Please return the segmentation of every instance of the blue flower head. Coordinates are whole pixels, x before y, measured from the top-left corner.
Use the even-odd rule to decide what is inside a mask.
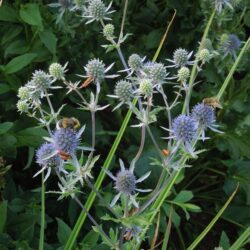
[[[56,154],[56,150],[54,145],[51,143],[45,143],[40,146],[41,147],[37,150],[36,155],[36,161],[39,165],[43,167],[45,166],[49,167],[58,166],[60,163],[60,157]]]
[[[209,139],[205,137],[205,130],[208,128],[215,132],[222,133],[224,133],[217,129],[218,125],[215,124],[216,120],[216,118],[214,108],[208,105],[203,103],[198,103],[200,104],[195,105],[193,109],[192,110],[191,117],[194,119],[198,126],[201,131],[201,138],[202,140]]]
[[[53,135],[53,139],[55,146],[56,149],[70,155],[74,154],[75,151],[79,145],[80,141],[79,136],[80,135],[73,130],[69,128],[59,128],[61,129],[56,130]]]
[[[236,53],[240,47],[241,43],[241,42],[237,35],[231,34],[226,37],[225,41],[222,42],[221,47],[221,48],[224,53],[224,57],[226,57],[228,54],[232,56],[236,61]]]
[[[194,138],[196,131],[197,127],[195,121],[190,117],[186,115],[179,115],[178,117],[174,119],[172,127],[174,137],[178,140],[176,141],[180,141],[184,143],[190,143]]]
[[[195,105],[192,111],[191,117],[198,123],[198,126],[205,130],[206,129],[212,125],[214,124],[215,120],[215,114],[214,109],[210,106],[206,104],[202,103],[198,103],[200,104]]]

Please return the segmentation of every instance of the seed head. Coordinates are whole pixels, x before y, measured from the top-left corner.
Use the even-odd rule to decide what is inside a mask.
[[[118,174],[116,178],[115,187],[118,191],[126,194],[130,194],[134,192],[136,188],[136,179],[134,175],[131,171],[127,170],[121,170]]]
[[[190,143],[194,138],[196,131],[197,128],[196,123],[192,118],[186,115],[179,115],[178,117],[174,119],[172,127],[173,129],[173,133],[176,139],[185,143],[185,142]]]
[[[154,63],[150,69],[150,73],[149,71],[150,77],[154,80],[152,81],[160,82],[164,81],[166,77],[167,73],[165,66],[161,63]]]
[[[61,79],[64,78],[64,69],[62,65],[58,63],[52,63],[49,68],[49,72],[51,76],[57,79]]]
[[[132,70],[137,71],[142,67],[142,58],[137,54],[133,54],[129,57],[128,62],[128,64],[129,66]]]
[[[54,141],[55,147],[58,151],[62,151],[63,152],[70,155],[74,154],[74,153],[76,149],[79,145],[79,138],[76,132],[73,130],[69,128],[61,128],[57,130],[56,130],[53,135],[52,137]]]
[[[103,35],[108,39],[114,37],[114,25],[112,24],[108,24],[104,26],[103,31]]]
[[[126,81],[124,80],[120,80],[122,81],[118,81],[115,87],[115,95],[119,97],[120,101],[125,103],[130,101],[133,95],[133,91],[131,82]]]
[[[36,152],[36,161],[39,165],[43,167],[44,166],[51,167],[58,166],[60,163],[60,159],[58,155],[59,154],[56,154],[53,156],[47,159],[45,158],[52,154],[56,150],[54,145],[51,143],[45,143],[40,146],[40,147]]]
[[[19,100],[16,105],[18,110],[20,113],[27,112],[29,110],[29,106],[26,100]]]
[[[148,79],[141,79],[139,83],[139,93],[145,96],[151,96],[153,93],[153,87],[152,80]]]
[[[178,79],[181,83],[182,82],[186,82],[190,75],[190,71],[189,68],[188,68],[184,66],[182,67],[178,70],[178,75],[177,73]]]
[[[173,57],[174,63],[175,61],[176,66],[181,67],[186,65],[188,61],[188,51],[184,49],[180,48],[176,50],[175,51]]]
[[[22,100],[28,100],[30,96],[30,92],[28,87],[24,86],[22,88],[21,86],[18,90],[18,97]]]
[[[215,114],[214,109],[210,106],[203,103],[198,103],[200,104],[195,105],[192,111],[191,115],[194,120],[198,123],[198,125],[204,129],[208,128],[207,127],[212,125],[215,121]]]
[[[89,61],[88,62],[88,63],[85,68],[86,68],[86,72],[88,77],[92,77],[95,81],[96,80],[100,81],[104,79],[105,75],[105,66],[103,62],[101,60],[97,59],[93,59]]]

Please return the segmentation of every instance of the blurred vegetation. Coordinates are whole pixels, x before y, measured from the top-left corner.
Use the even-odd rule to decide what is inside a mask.
[[[47,69],[51,62],[57,61],[63,64],[69,62],[69,79],[77,79],[76,74],[83,74],[83,66],[90,58],[99,57],[103,59],[106,65],[116,61],[116,70],[121,70],[122,66],[115,51],[106,54],[101,45],[105,44],[99,24],[85,25],[81,18],[70,12],[66,12],[61,22],[56,25],[57,9],[47,7],[50,1],[4,1],[0,9],[0,158],[0,249],[38,249],[40,214],[40,178],[32,178],[38,167],[35,162],[34,155],[35,150],[41,143],[47,132],[31,119],[17,113],[16,106],[18,88],[27,82],[35,69]],[[226,133],[213,136],[206,144],[206,150],[199,159],[189,163],[194,166],[185,170],[171,194],[165,202],[161,214],[158,240],[163,239],[171,206],[173,210],[173,226],[171,236],[170,249],[185,249],[212,219],[239,182],[239,190],[235,198],[214,228],[200,245],[198,249],[213,249],[219,245],[227,249],[250,224],[250,116],[249,112],[250,102],[250,76],[248,72],[250,68],[250,52],[248,51],[233,77],[222,103],[223,109],[217,113],[219,122]],[[201,38],[205,24],[211,12],[209,1],[159,0],[130,0],[125,27],[126,32],[134,34],[124,43],[122,49],[126,58],[134,52],[151,59],[176,8],[177,13],[166,42],[158,60],[164,62],[165,58],[170,58],[174,50],[179,47],[195,51]],[[50,194],[46,196],[46,249],[62,249],[77,218],[80,210],[72,200],[58,202],[56,196]],[[235,12],[226,11],[213,22],[209,37],[217,50],[221,34],[235,34],[244,42],[250,29],[250,5],[247,0],[242,2],[235,8]],[[230,56],[224,58],[219,56],[207,65],[198,80],[208,79],[193,90],[193,104],[216,94],[234,61]],[[109,150],[125,114],[123,110],[112,113],[110,108],[97,114],[97,150],[105,157]],[[54,105],[59,107],[62,102],[68,104],[62,114],[78,117],[82,124],[88,124],[84,140],[90,142],[89,114],[79,110],[75,104],[75,97],[66,98],[60,89],[52,98]],[[156,152],[150,143],[146,143],[146,147],[137,169],[139,175],[153,168],[154,170],[146,183],[148,189],[156,184],[160,168],[148,164],[150,158],[155,156]],[[139,132],[129,127],[115,156],[130,161],[134,151],[138,145]],[[77,249],[107,249],[103,245],[99,245],[97,235],[91,228],[91,224],[86,222],[79,236]],[[113,20],[118,33],[123,7],[121,1],[115,0],[112,7],[117,10]],[[105,94],[113,92],[114,82],[109,81],[105,86],[101,99],[103,103],[112,102]],[[91,212],[99,218],[104,214],[101,203],[97,202]],[[111,185],[106,182],[102,191],[105,198],[111,199]],[[56,190],[56,178],[51,177],[46,184],[46,190]],[[167,146],[161,138],[163,134],[161,130],[152,128],[163,149]],[[147,242],[151,243],[155,228],[153,225],[149,231]],[[88,196],[89,191],[86,187],[82,200]],[[167,117],[160,117],[160,121],[163,125]],[[94,174],[98,175],[100,169],[96,168]],[[180,205],[172,204],[175,199]],[[144,249],[149,248],[145,242]]]

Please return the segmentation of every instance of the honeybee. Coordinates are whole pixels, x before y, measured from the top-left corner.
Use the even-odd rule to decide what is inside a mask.
[[[217,108],[222,109],[222,107],[219,101],[216,97],[211,97],[203,99],[203,103],[208,105],[214,108]]]
[[[84,81],[80,87],[81,88],[85,87],[84,88],[86,87],[94,80],[93,77],[89,76],[91,77],[89,77]]]
[[[75,130],[79,128],[80,126],[80,122],[78,121],[79,120],[73,117],[69,118],[66,117],[61,119],[57,122],[56,128],[57,126],[57,129],[64,128],[69,128],[73,130]]]
[[[161,151],[164,156],[169,156],[170,154],[170,150],[166,149],[162,149]]]

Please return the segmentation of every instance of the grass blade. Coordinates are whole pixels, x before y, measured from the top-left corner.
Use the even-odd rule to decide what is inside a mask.
[[[240,249],[242,247],[247,243],[250,241],[250,225],[241,235],[234,243],[229,249],[230,250]]]
[[[220,217],[228,206],[234,197],[238,189],[238,184],[235,190],[231,195],[227,201],[224,205],[219,211],[216,215],[204,230],[195,240],[187,249],[187,250],[191,250],[195,249],[195,248],[207,234],[210,230],[215,224]]]

